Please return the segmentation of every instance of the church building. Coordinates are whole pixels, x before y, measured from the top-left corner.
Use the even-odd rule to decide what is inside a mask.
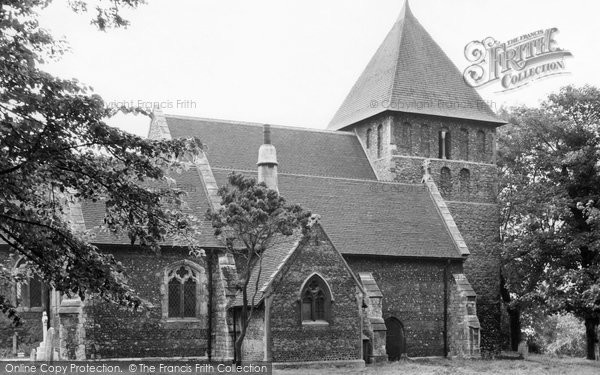
[[[240,293],[236,287],[237,273],[234,258],[214,235],[209,221],[202,221],[202,255],[193,257],[184,246],[165,246],[157,256],[129,243],[129,239],[97,231],[92,243],[115,256],[128,271],[128,282],[151,307],[133,313],[95,298],[69,300],[32,278],[17,285],[0,285],[17,305],[25,324],[14,328],[6,318],[0,317],[0,351],[29,351],[38,348],[43,339],[42,315],[54,329],[53,344],[62,359],[149,358],[181,357],[228,360],[241,355],[244,360],[265,360],[283,364],[320,361],[359,364],[413,357],[445,356],[476,357],[501,349],[500,257],[496,245],[498,239],[497,172],[495,162],[496,128],[504,123],[463,79],[461,73],[413,15],[407,2],[392,28],[324,130],[169,115],[155,109],[148,137],[166,139],[197,136],[208,148],[192,169],[174,177],[187,194],[188,206],[203,220],[205,211],[219,207],[218,189],[232,172],[255,176],[288,200],[314,213],[309,233],[283,238],[265,252],[261,270],[252,273],[253,316],[241,353],[234,353],[234,342],[239,332]],[[104,222],[103,203],[83,202],[69,206],[74,230],[96,229]],[[4,245],[0,245],[0,263],[16,272],[25,264]]]

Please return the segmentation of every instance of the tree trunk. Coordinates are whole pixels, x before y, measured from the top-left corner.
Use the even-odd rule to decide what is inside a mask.
[[[520,307],[515,304],[511,305],[512,300],[505,281],[503,274],[501,272],[501,277],[500,281],[501,285],[501,297],[506,306],[509,317],[510,340],[511,350],[517,351],[520,342],[522,338],[521,328],[520,313]]]
[[[236,354],[235,363],[237,365],[241,365],[242,359],[242,353],[243,337],[241,334],[236,340],[234,346],[235,344],[235,348],[234,349]]]
[[[242,348],[244,339],[247,332],[248,321],[247,318],[247,296],[245,288],[243,291],[243,306],[241,310],[240,333],[235,342],[235,348],[234,348],[236,355],[236,365],[241,365],[243,357],[242,352]]]
[[[236,365],[240,365],[243,359],[242,352],[242,348],[244,339],[247,332],[247,313],[243,313],[246,309],[243,306],[242,311],[242,315],[240,325],[240,333],[234,344],[235,355],[236,353],[235,359]]]
[[[509,316],[510,334],[510,342],[512,351],[517,351],[520,343],[522,339],[521,328],[520,313],[520,309],[517,307],[506,308]]]
[[[254,309],[253,303],[249,307],[248,294],[248,285],[250,281],[250,276],[256,262],[256,257],[249,256],[244,272],[244,276],[242,286],[242,306],[240,320],[240,333],[234,344],[235,358],[236,365],[241,365],[243,359],[242,350],[243,342],[246,335],[249,323],[249,317],[251,317]],[[255,254],[254,249],[249,249],[249,254]],[[260,280],[260,272],[259,272],[257,280]]]
[[[600,322],[600,318],[597,317],[593,318],[586,317],[585,320],[586,335],[587,347],[587,359],[592,360],[596,360],[595,353],[595,347],[598,343],[598,339],[596,331],[597,327]]]

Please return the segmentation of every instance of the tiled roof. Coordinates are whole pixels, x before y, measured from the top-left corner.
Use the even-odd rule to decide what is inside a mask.
[[[494,123],[505,123],[498,119],[474,88],[466,84],[461,73],[413,15],[407,1],[397,21],[357,81],[329,124],[328,129],[338,130],[387,110],[478,120]]]
[[[262,263],[260,267],[256,264],[250,275],[250,279],[247,290],[248,301],[250,306],[254,295],[254,305],[258,305],[262,300],[263,292],[260,290],[267,285],[272,277],[285,263],[294,251],[302,238],[301,231],[297,230],[293,235],[289,236],[278,235],[274,238],[273,245],[266,250],[262,257]],[[243,306],[243,298],[241,293],[237,293],[234,306]]]
[[[288,173],[363,179],[377,179],[364,152],[355,134],[346,132],[338,132],[277,126],[272,126],[272,143],[277,148],[278,168],[279,172]],[[259,148],[263,142],[263,125],[210,119],[190,118],[165,115],[172,138],[197,136],[208,147],[207,154],[211,167],[245,170],[255,170]]]
[[[465,296],[470,297],[476,297],[476,294],[474,290],[468,280],[464,274],[453,274],[453,276],[457,285],[457,290],[460,292],[464,293]]]
[[[184,198],[188,205],[187,211],[195,214],[200,220],[199,224],[201,229],[201,232],[199,240],[204,247],[223,247],[214,236],[211,224],[205,220],[204,215],[207,210],[210,206],[201,180],[197,170],[192,168],[180,174],[176,174],[172,176],[177,182],[177,186],[187,192],[187,196]],[[95,231],[95,237],[90,242],[98,244],[130,244],[130,241],[126,234],[117,237],[105,231],[98,231],[97,227],[103,224],[103,220],[105,215],[105,207],[103,202],[91,202],[87,201],[82,203],[82,211],[86,229]],[[167,246],[173,243],[166,243]]]
[[[369,298],[374,298],[372,297],[378,298],[382,298],[383,294],[380,289],[375,280],[371,272],[359,272],[358,277],[362,284]]]
[[[341,254],[417,257],[444,258],[462,258],[452,239],[426,187],[419,184],[405,184],[360,180],[279,174],[279,192],[289,201],[300,205],[313,213],[321,215],[321,225]],[[212,168],[219,187],[225,185],[230,170]],[[255,172],[243,172],[255,176]]]

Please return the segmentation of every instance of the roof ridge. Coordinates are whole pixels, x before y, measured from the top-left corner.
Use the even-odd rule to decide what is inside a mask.
[[[452,59],[448,55],[445,50],[438,45],[436,41],[433,37],[429,32],[414,15],[410,9],[408,8],[407,17],[405,15],[405,21],[409,16],[411,21],[415,23],[417,27],[420,27],[425,36],[429,37],[430,40],[439,47],[438,49],[450,65],[452,67],[454,67],[454,71],[445,72],[448,74],[456,73],[457,72],[462,76],[458,67]],[[481,103],[485,103],[485,101],[477,90],[474,88],[472,90]],[[390,98],[394,99],[393,98],[393,89],[397,83],[397,75],[395,75],[392,86],[392,90]],[[396,72],[397,70],[397,66],[400,61],[400,55],[402,52],[402,48],[398,48],[398,57],[396,60]],[[500,121],[500,119],[494,111],[490,109],[496,118],[496,120]],[[400,40],[400,45],[402,45],[402,40],[405,36],[405,33],[402,33]],[[406,0],[405,7],[408,7],[408,1]],[[404,23],[402,28],[406,27]],[[448,117],[454,118],[458,118],[450,116]]]
[[[423,179],[425,185],[429,193],[429,195],[445,227],[457,250],[461,256],[468,256],[470,253],[464,239],[457,226],[451,213],[439,191],[435,182],[430,175],[427,174]]]
[[[406,17],[407,14],[413,16],[412,11],[409,4],[409,0],[405,0],[403,6],[397,19],[397,21]]]
[[[385,184],[389,185],[404,186],[419,186],[424,187],[423,183],[408,183],[393,181],[374,180],[366,179],[359,179],[342,177],[315,175],[300,174],[292,173],[278,172],[278,175],[298,177],[311,177],[325,179],[342,180],[346,181],[359,182],[365,182]],[[249,170],[229,168],[217,167],[212,167],[213,170],[227,171],[248,172],[257,173],[257,170]]]
[[[504,123],[483,99],[477,90],[466,83],[458,67],[420,22],[410,9],[406,1],[398,18],[369,61],[328,124],[328,129],[345,129],[384,112],[426,114],[437,116],[475,120],[491,125]]]
[[[402,22],[400,33],[400,37],[398,41],[398,47],[394,64],[394,73],[393,78],[390,85],[388,89],[388,98],[393,98],[393,93],[397,83],[398,77],[397,70],[398,72],[398,66],[400,62],[400,56],[402,52],[402,48],[401,48],[403,40],[406,36],[405,30],[406,26],[407,15],[415,17],[412,14],[412,13],[408,4],[408,0],[405,0],[404,5],[397,19],[390,32],[396,27],[400,26],[399,23]]]
[[[263,123],[242,121],[222,119],[189,116],[170,114],[164,114],[164,118],[173,118],[187,120],[213,121],[235,125],[262,127],[268,123]],[[344,135],[348,135],[355,136],[354,132],[342,130],[321,129],[304,127],[284,125],[278,125],[268,124],[273,128],[278,128],[302,131],[315,132],[333,134]]]
[[[360,145],[364,155],[368,162],[377,180],[380,180],[380,176],[373,162],[369,156],[367,152],[367,150],[363,141],[358,134],[357,130],[358,129],[354,128],[354,132]]]

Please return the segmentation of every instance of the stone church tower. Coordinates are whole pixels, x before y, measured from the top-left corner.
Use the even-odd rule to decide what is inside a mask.
[[[398,19],[329,124],[328,129],[352,131],[357,134],[380,180],[413,183],[419,183],[423,177],[423,164],[428,165],[429,171],[471,253],[464,262],[464,270],[477,294],[478,316],[482,326],[481,349],[494,351],[500,348],[500,329],[501,309],[499,291],[500,255],[495,245],[498,239],[497,173],[495,163],[496,128],[504,123],[494,113],[474,89],[465,83],[460,72],[413,15],[407,1]]]

